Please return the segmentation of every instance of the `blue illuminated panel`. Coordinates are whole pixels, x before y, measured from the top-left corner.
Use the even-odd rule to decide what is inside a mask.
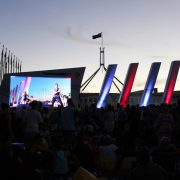
[[[101,89],[97,104],[98,105],[95,107],[100,108],[102,107],[105,108],[107,102],[107,98],[112,84],[114,76],[116,70],[117,64],[113,64],[109,65],[107,70],[106,73]]]
[[[147,106],[149,105],[152,94],[157,77],[161,63],[159,62],[154,62],[156,63],[152,63],[148,77],[146,83],[143,93],[143,94],[140,101],[140,106]]]

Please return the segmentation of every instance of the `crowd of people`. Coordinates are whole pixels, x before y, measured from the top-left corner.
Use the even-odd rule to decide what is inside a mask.
[[[27,106],[16,107],[10,108],[8,104],[1,103],[0,116],[0,176],[6,177],[2,179],[50,179],[55,180],[72,179],[79,167],[82,167],[99,178],[106,177],[107,179],[128,180],[144,179],[173,180],[179,179],[180,175],[180,104],[168,105],[150,105],[147,107],[131,106],[127,105],[126,108],[117,104],[117,108],[109,105],[105,108],[97,109],[95,105],[81,107],[81,105],[75,106],[71,98],[67,101],[68,107],[43,107],[41,103],[34,100]]]

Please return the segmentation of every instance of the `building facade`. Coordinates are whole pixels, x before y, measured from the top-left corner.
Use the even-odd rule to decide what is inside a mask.
[[[79,96],[79,104],[83,107],[87,105],[88,106],[90,106],[92,104],[96,104],[98,99],[99,93],[81,93]],[[127,104],[131,105],[129,106],[135,105],[139,105],[140,101],[143,91],[144,90],[140,90],[140,91],[131,92],[131,93],[128,99],[128,103]],[[158,91],[156,87],[153,91],[152,97],[150,103],[151,104],[159,105],[162,103],[162,99],[163,93]],[[119,93],[109,93],[108,100],[107,99],[107,104],[111,104],[112,106],[116,107],[116,106],[119,101]],[[180,91],[174,91],[173,94],[171,101],[171,104],[176,104],[180,99]]]

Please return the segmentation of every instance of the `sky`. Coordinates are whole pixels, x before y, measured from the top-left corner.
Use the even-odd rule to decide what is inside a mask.
[[[139,64],[133,86],[132,91],[141,90],[144,88],[150,67],[153,62],[162,62],[155,86],[161,93],[164,89],[171,62],[175,60],[180,60],[180,13],[179,9],[180,5],[180,0],[0,0],[0,42],[6,47],[22,61],[22,71],[29,71],[58,69],[78,67],[86,67],[83,82],[99,67],[99,62],[100,54],[99,49],[101,45],[101,38],[95,39],[91,36],[103,32],[103,44],[105,48],[105,65],[107,68],[109,64],[118,64],[115,76],[122,82],[124,82],[129,65],[135,62]],[[85,92],[99,92],[106,72],[101,70],[84,91]],[[180,90],[180,75],[178,75],[175,90]],[[111,92],[118,92],[116,88],[112,84]],[[116,84],[122,89],[122,85],[115,80]]]

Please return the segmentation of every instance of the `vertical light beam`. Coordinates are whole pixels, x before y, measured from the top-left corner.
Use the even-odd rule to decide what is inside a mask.
[[[31,77],[26,77],[24,88],[24,91],[28,92],[26,93],[28,94],[31,81]]]
[[[137,71],[138,65],[140,63],[131,63],[129,66],[127,74],[125,80],[124,85],[122,91],[122,93],[120,95],[120,105],[124,105],[122,106],[126,107],[128,98],[131,91],[135,76]]]
[[[161,63],[159,62],[154,62],[156,63],[152,63],[149,73],[145,86],[140,102],[140,106],[147,106],[149,105],[152,94],[153,88],[154,90],[154,85],[155,85],[159,70]]]
[[[173,61],[171,64],[168,76],[165,87],[162,99],[162,103],[165,104],[169,105],[170,104],[173,92],[177,77],[179,69],[180,63],[180,61]]]
[[[97,104],[98,105],[95,107],[100,108],[102,107],[105,108],[107,102],[107,98],[112,84],[114,76],[117,66],[117,64],[113,64],[109,65],[107,70],[104,79],[101,89]]]
[[[18,100],[18,104],[22,103],[23,97],[23,91],[25,83],[25,81],[23,79],[20,83],[20,87]]]

